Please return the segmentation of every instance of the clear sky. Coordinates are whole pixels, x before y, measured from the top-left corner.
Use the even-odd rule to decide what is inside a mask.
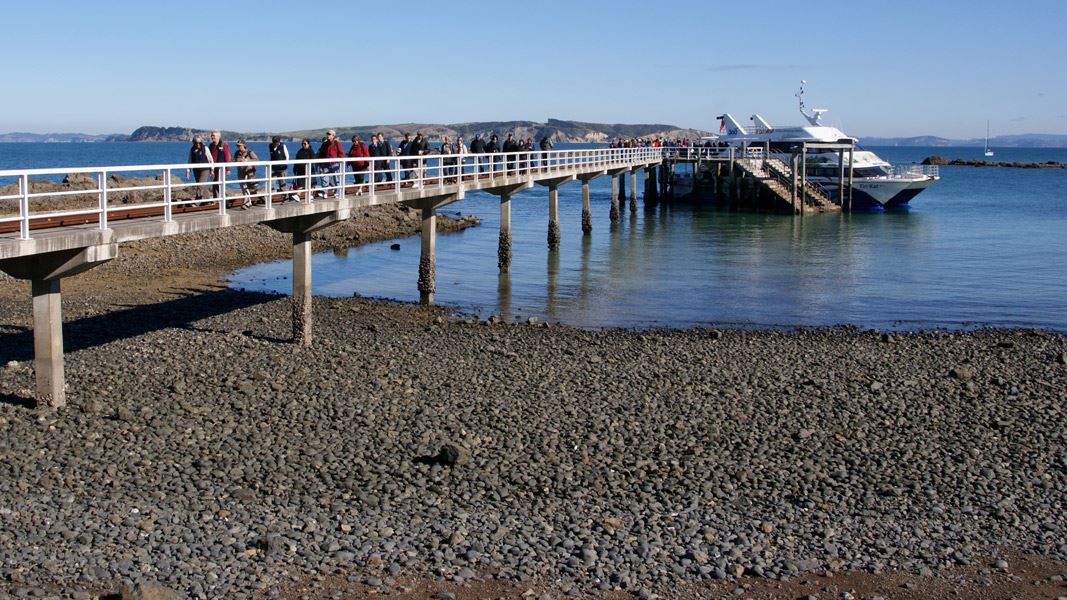
[[[1059,0],[1004,1],[778,2],[540,0],[532,2],[313,1],[66,2],[10,0],[4,6],[0,56],[4,57],[0,131],[127,133],[142,125],[273,131],[366,124],[560,118],[598,122],[659,123],[714,129],[714,116],[727,111],[744,120],[757,111],[774,124],[798,124],[794,94],[800,79],[807,79],[807,105],[831,109],[824,120],[858,136],[938,135],[956,138],[982,137],[989,118],[993,134],[1067,132],[1067,2]]]

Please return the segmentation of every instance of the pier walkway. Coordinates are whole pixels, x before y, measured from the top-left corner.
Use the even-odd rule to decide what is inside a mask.
[[[581,180],[583,204],[582,230],[590,234],[589,181],[602,175],[612,177],[611,219],[617,221],[627,173],[630,177],[631,205],[635,203],[636,173],[646,169],[646,182],[654,181],[653,169],[663,161],[661,148],[642,148],[540,151],[473,155],[469,154],[217,163],[220,182],[183,181],[186,170],[203,168],[205,164],[181,164],[0,171],[0,184],[17,181],[18,194],[0,195],[0,269],[13,277],[31,280],[37,403],[57,407],[65,405],[61,300],[61,280],[116,258],[123,242],[259,223],[293,235],[293,341],[305,346],[312,344],[311,278],[312,232],[346,220],[353,212],[368,206],[402,203],[420,210],[422,219],[418,288],[422,302],[432,304],[435,291],[435,218],[437,209],[462,199],[467,191],[480,190],[499,196],[501,216],[498,268],[507,273],[511,259],[510,205],[512,194],[539,184],[548,189],[548,245],[559,248],[558,186]],[[96,183],[85,189],[51,189],[41,181],[62,177]],[[239,179],[233,175],[252,166],[254,175]]]

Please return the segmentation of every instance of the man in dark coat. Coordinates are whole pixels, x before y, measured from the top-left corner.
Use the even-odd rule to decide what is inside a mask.
[[[553,145],[550,134],[545,134],[541,139],[539,145],[541,152],[548,152],[553,149]],[[542,154],[541,161],[542,166],[550,166],[550,161],[547,155]]]
[[[502,150],[505,155],[519,151],[519,146],[515,140],[512,133],[508,133],[503,145]],[[516,162],[517,158],[516,155],[510,155],[506,159],[509,171],[514,171],[516,167]]]
[[[407,150],[408,150],[407,154],[411,156],[422,156],[429,153],[429,146],[427,140],[421,132],[417,132],[415,137],[408,146]],[[420,163],[417,159],[410,162],[413,168],[419,168]]]
[[[383,133],[379,132],[377,135],[377,143],[379,156],[386,157],[391,157],[393,154],[393,150],[389,141],[385,138]],[[392,161],[386,160],[388,161],[381,161],[381,167],[384,171],[384,179],[389,182],[393,181],[392,172]]]
[[[486,145],[481,134],[476,134],[470,145],[470,150],[471,154],[486,154]],[[488,157],[477,157],[476,160],[478,161],[480,173],[485,171],[488,161]]]
[[[411,137],[410,133],[405,132],[403,138],[399,144],[398,149],[399,156],[411,156],[414,149],[412,145],[414,140]],[[408,159],[398,161],[403,172],[401,176],[401,180],[405,180],[411,177],[411,170],[415,161]]]
[[[498,141],[498,136],[494,133],[490,138],[490,140],[485,149],[487,154],[499,154],[501,151]],[[497,170],[501,168],[501,156],[496,156],[491,159],[494,163],[493,171]]]

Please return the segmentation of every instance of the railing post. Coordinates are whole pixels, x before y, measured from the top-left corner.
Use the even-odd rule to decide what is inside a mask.
[[[337,198],[339,199],[344,196],[345,186],[346,167],[347,163],[345,159],[341,158],[339,165],[339,175],[338,179],[339,183],[339,188],[337,192]]]
[[[20,239],[25,240],[30,239],[29,195],[29,178],[28,174],[19,175],[19,209],[21,221],[20,222]]]
[[[108,229],[108,213],[107,208],[108,204],[107,195],[107,179],[105,171],[101,171],[98,175],[98,186],[100,189],[99,203],[100,213],[100,229]]]
[[[418,174],[417,185],[418,189],[423,189],[424,180],[424,160],[420,155],[417,161],[417,170]]]
[[[220,167],[219,170],[220,177],[219,182],[219,215],[226,215],[226,175],[227,167]]]
[[[304,203],[309,205],[312,201],[313,194],[312,185],[312,164],[309,159],[305,166],[305,196]]]
[[[164,169],[164,222],[172,222],[172,186],[171,182],[172,172],[170,168]],[[101,201],[102,207],[101,220],[100,218],[101,229],[106,229],[106,197],[103,191],[103,185],[102,186]],[[101,183],[103,184],[104,179],[101,175]]]
[[[268,164],[265,168],[266,180],[266,194],[264,207],[269,210],[272,206],[273,192],[273,182],[272,165]]]
[[[374,196],[376,181],[376,171],[375,166],[378,162],[371,157],[370,162],[369,176],[368,183],[368,195],[373,198]]]

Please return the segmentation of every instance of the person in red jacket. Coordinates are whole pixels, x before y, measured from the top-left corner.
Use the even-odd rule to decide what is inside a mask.
[[[213,130],[210,135],[211,142],[209,146],[212,162],[217,163],[223,162],[227,163],[233,161],[228,143],[221,142],[221,134],[219,130]],[[213,197],[217,198],[221,196],[221,183],[213,186]],[[220,182],[220,169],[217,168],[212,170],[213,181]],[[227,167],[226,174],[231,174],[231,169]]]
[[[326,197],[336,197],[339,184],[339,178],[337,174],[340,170],[340,164],[336,162],[320,164],[320,182],[321,186],[325,191],[319,194]],[[318,151],[318,158],[344,158],[344,153],[340,141],[336,139],[336,132],[332,129],[327,131],[327,134]]]
[[[370,158],[370,153],[369,148],[363,143],[359,135],[352,135],[352,145],[347,154],[348,157],[363,158]],[[368,167],[368,161],[364,160],[357,160],[350,163],[350,166],[354,172],[353,177],[354,183],[362,185],[365,181],[365,173]],[[360,193],[358,189],[356,193]]]

